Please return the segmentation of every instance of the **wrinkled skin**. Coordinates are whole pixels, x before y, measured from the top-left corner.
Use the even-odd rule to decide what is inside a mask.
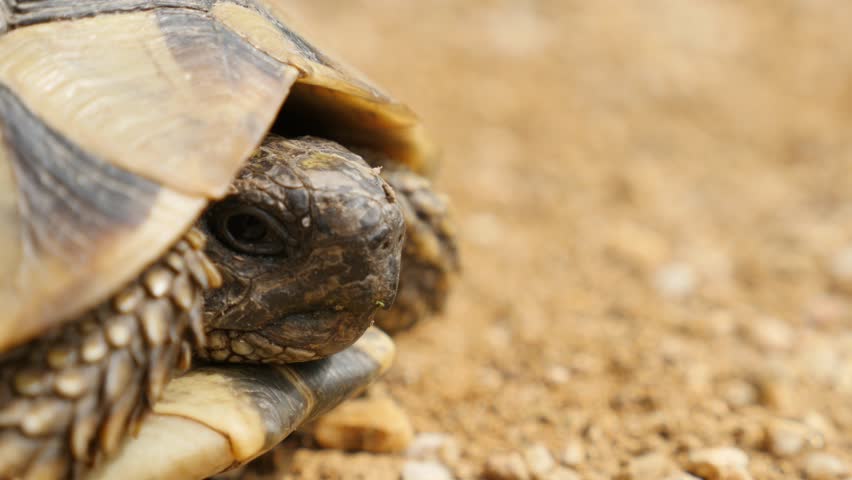
[[[223,287],[207,292],[204,304],[207,347],[198,352],[201,357],[217,361],[248,362],[284,362],[305,361],[329,355],[349,346],[370,326],[374,312],[394,303],[400,271],[400,255],[406,226],[395,195],[387,183],[359,157],[331,141],[308,137],[292,140],[270,135],[241,171],[226,198],[210,207],[197,225],[208,237],[206,252],[222,273]]]

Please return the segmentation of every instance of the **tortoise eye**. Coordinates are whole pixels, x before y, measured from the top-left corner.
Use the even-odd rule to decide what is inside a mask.
[[[230,248],[243,253],[255,255],[280,255],[286,251],[287,241],[287,235],[286,231],[279,221],[271,215],[259,208],[251,206],[235,206],[216,209],[213,213],[213,230],[221,242]]]

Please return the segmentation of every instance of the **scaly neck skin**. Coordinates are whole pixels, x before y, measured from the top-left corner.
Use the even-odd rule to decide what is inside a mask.
[[[208,347],[198,355],[211,360],[245,362],[271,361],[282,362],[303,361],[330,355],[353,343],[371,325],[374,312],[393,303],[398,282],[404,226],[400,209],[389,186],[363,160],[333,142],[307,137],[293,141],[271,135],[239,174],[228,197],[211,206],[196,226],[208,236],[206,252],[222,273],[223,287],[208,292],[205,299],[205,326],[208,333]]]

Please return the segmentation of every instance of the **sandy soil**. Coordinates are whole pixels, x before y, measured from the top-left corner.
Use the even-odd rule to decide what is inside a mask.
[[[453,198],[465,269],[445,315],[399,337],[399,361],[381,385],[409,414],[417,432],[440,432],[454,439],[460,451],[440,460],[457,478],[480,478],[491,458],[492,466],[540,444],[563,467],[535,478],[650,479],[688,470],[705,478],[852,478],[852,425],[852,29],[852,3],[842,0],[713,1],[433,0],[305,0],[293,2],[308,35],[366,73],[421,114],[445,152],[435,183]],[[410,457],[301,449],[287,478],[397,479]],[[748,466],[735,472],[705,473],[690,458],[712,447],[734,447],[748,454]]]

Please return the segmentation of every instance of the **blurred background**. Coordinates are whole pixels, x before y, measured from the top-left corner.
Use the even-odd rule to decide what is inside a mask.
[[[370,394],[390,398],[414,426],[416,450],[398,454],[297,449],[288,478],[369,479],[578,479],[852,479],[852,29],[852,3],[841,0],[594,0],[348,0],[292,0],[295,23],[315,43],[356,67],[420,114],[444,152],[435,182],[453,201],[465,268],[445,314],[399,337],[398,364]]]

